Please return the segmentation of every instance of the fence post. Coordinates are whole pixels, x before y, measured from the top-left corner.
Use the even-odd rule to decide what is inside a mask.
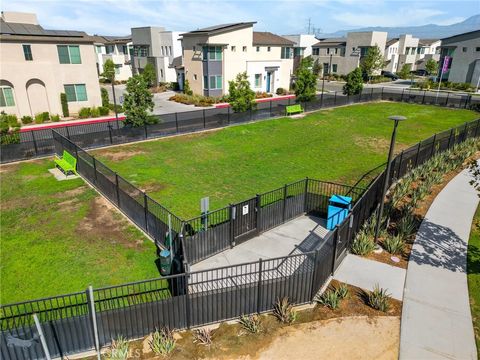
[[[97,182],[97,172],[96,165],[96,161],[95,157],[91,157],[93,158],[93,164],[94,174],[95,182]]]
[[[235,247],[234,227],[235,213],[234,207],[231,203],[230,206],[230,241],[232,249],[234,247]]]
[[[404,94],[405,90],[405,87],[402,91],[401,100],[399,101],[403,101]]]
[[[475,130],[474,137],[477,137],[479,126],[480,128],[480,119],[477,120],[477,125]]]
[[[418,160],[421,146],[422,141],[421,140],[418,144],[417,153],[416,152],[415,163],[415,168],[416,168],[418,164]]]
[[[227,120],[229,126],[230,124],[230,106],[228,106],[227,109]]]
[[[44,350],[45,356],[47,360],[51,360],[51,357],[48,348],[43,331],[41,325],[39,321],[36,313],[34,313],[33,316],[36,328],[39,334],[40,339],[43,350]]]
[[[178,120],[178,114],[179,113],[175,112],[175,117],[176,129],[176,133],[180,132],[179,131]]]
[[[465,122],[465,127],[464,132],[465,136],[464,134],[463,139],[462,141],[466,141],[468,137],[466,136],[468,135],[467,132],[468,126],[468,122]]]
[[[252,111],[252,107],[250,106],[249,112],[250,116],[250,121],[252,121],[253,117]]]
[[[262,265],[263,261],[261,257],[259,260],[259,266],[258,273],[259,275],[257,289],[257,313],[260,313],[261,306],[262,292]]]
[[[304,200],[304,211],[306,214],[307,210],[307,204],[308,188],[308,183],[309,179],[307,176],[305,179]]]
[[[339,228],[338,223],[335,227],[334,234],[333,252],[333,256],[331,272],[332,276],[334,274],[336,262],[337,254],[337,249],[339,233]]]
[[[426,90],[424,90],[424,93],[422,99],[422,104],[424,104],[426,94]]]
[[[403,160],[404,151],[403,149],[400,155],[400,158],[398,167],[397,171],[396,178],[397,179],[401,177],[402,177],[401,172],[401,168]]]
[[[447,149],[450,149],[451,144],[452,136],[454,132],[454,131],[453,127],[450,132],[448,143]]]
[[[284,185],[283,197],[283,201],[282,218],[282,223],[286,222],[285,221],[286,215],[286,211],[287,189],[287,184]]]
[[[445,106],[448,106],[448,103],[450,92],[447,92],[447,96]]]
[[[109,132],[110,144],[113,144],[112,131],[112,129],[111,122],[108,122],[107,128],[108,126]],[[118,124],[117,125],[118,127]]]
[[[432,148],[430,153],[430,157],[432,157],[434,155],[435,151],[435,146],[436,138],[437,134],[434,134],[433,140],[432,143]]]
[[[96,314],[94,301],[93,290],[92,286],[89,286],[87,290],[87,297],[90,309],[90,311],[95,343],[95,348],[97,351],[97,359],[100,360],[101,358],[99,341]]]
[[[34,146],[35,154],[36,155],[38,155],[38,152],[37,143],[34,135],[34,131],[31,131],[32,138]]]
[[[370,101],[374,100],[373,99],[373,92],[374,88],[373,87],[371,88]]]
[[[354,217],[353,213],[350,209],[349,214],[349,224],[347,233],[347,237],[346,241],[348,242],[347,247],[350,242],[351,242],[352,232]]]
[[[67,137],[70,141],[69,127],[70,126],[65,126],[66,131],[67,135]]]
[[[115,180],[116,190],[117,204],[119,208],[120,206],[120,201],[119,192],[119,188],[118,175],[119,174],[115,173]]]
[[[312,302],[315,296],[318,289],[315,288],[315,285],[317,281],[317,266],[319,254],[319,249],[316,249],[315,252],[314,259],[313,272],[311,288],[311,293],[310,298]]]
[[[337,92],[336,90],[334,93],[334,106],[336,106]]]
[[[144,198],[144,207],[145,225],[145,230],[148,234],[148,205],[147,196],[146,192],[143,192]]]
[[[148,137],[147,128],[147,124],[144,124],[144,134],[146,140]]]
[[[256,194],[256,226],[257,232],[260,232],[260,228],[261,212],[261,196],[258,194]]]
[[[270,117],[274,116],[272,114],[272,100],[270,100],[269,103],[269,109]]]
[[[203,120],[203,127],[205,130],[206,126],[206,120],[205,113],[205,109],[202,110]]]
[[[383,100],[384,91],[384,87],[382,87],[381,92],[381,100]]]

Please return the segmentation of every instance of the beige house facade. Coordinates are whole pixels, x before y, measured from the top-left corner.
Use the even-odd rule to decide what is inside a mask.
[[[94,41],[95,51],[97,59],[97,70],[99,77],[103,71],[103,65],[108,60],[112,60],[115,65],[115,80],[120,81],[127,81],[132,75],[132,70],[131,55],[133,52],[133,47],[131,37],[123,37],[103,36],[93,35]]]
[[[93,45],[93,39],[85,33],[76,31],[46,30],[39,25],[35,14],[8,12],[2,12],[0,23],[0,111],[19,116],[34,116],[39,113],[44,112],[62,115],[62,110],[60,98],[60,93],[66,93],[69,107],[70,113],[76,113],[83,107],[101,106],[101,99],[98,78],[95,51]]]
[[[289,89],[293,69],[293,52],[294,42],[280,36],[267,32],[253,32],[254,22],[244,22],[209,27],[182,34],[183,62],[185,80],[188,80],[191,90],[196,94],[218,97],[228,93],[228,82],[234,79],[239,73],[247,72],[252,91],[274,93],[279,88]]]

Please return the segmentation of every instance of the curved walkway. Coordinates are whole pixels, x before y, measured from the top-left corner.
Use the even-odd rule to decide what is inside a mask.
[[[441,191],[432,204],[423,221],[417,234],[410,258],[405,285],[401,326],[400,359],[477,359],[477,354],[469,302],[466,268],[467,245],[472,221],[479,199],[474,189],[469,183],[470,178],[467,169],[458,175]]]

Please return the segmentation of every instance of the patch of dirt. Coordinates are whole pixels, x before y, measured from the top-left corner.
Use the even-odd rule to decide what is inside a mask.
[[[119,244],[127,248],[139,248],[139,246],[143,244],[143,239],[138,239],[137,241],[133,241],[125,235],[126,229],[129,224],[127,220],[117,214],[115,207],[101,196],[96,196],[91,202],[89,211],[87,215],[80,223],[76,231],[85,238],[95,242],[98,238],[109,241],[113,244]]]
[[[109,160],[114,161],[122,161],[127,160],[137,155],[145,154],[146,153],[144,151],[136,150],[131,149],[133,150],[127,150],[103,151],[102,150],[101,155]]]
[[[73,198],[84,193],[88,188],[86,185],[82,185],[82,186],[69,190],[64,191],[60,193],[55,194],[54,197],[58,199],[69,198]]]
[[[148,181],[141,185],[143,185],[140,189],[143,191],[148,193],[159,192],[167,188],[168,186],[167,184],[156,182],[158,181]]]
[[[5,165],[0,165],[0,174],[3,174],[10,173],[14,172],[18,170],[19,164],[3,164]]]
[[[374,151],[383,153],[388,151],[390,144],[390,140],[388,139],[369,136],[361,136],[355,135],[353,138],[354,143],[358,146],[362,148],[366,148]],[[399,143],[395,143],[395,153],[399,153],[403,150],[408,148],[410,146],[405,144]]]

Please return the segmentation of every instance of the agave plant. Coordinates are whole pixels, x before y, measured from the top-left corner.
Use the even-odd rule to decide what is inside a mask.
[[[284,297],[282,298],[277,300],[274,305],[273,313],[276,318],[281,322],[289,324],[293,323],[296,319],[297,314],[296,313],[294,309],[293,311],[293,304],[289,301],[288,297]]]
[[[417,225],[417,221],[414,216],[410,213],[404,213],[406,212],[402,213],[402,217],[400,219],[396,224],[396,230],[398,235],[403,239],[407,239],[415,232]]]
[[[375,249],[375,245],[373,241],[369,235],[363,230],[361,230],[357,235],[353,242],[352,241],[351,249],[352,253],[363,256],[370,254]]]
[[[403,251],[405,243],[403,239],[398,235],[393,235],[395,236],[388,236],[383,242],[383,246],[388,253],[392,254],[401,254]]]
[[[243,327],[243,328],[252,333],[259,333],[261,330],[261,323],[260,318],[261,317],[256,314],[252,314],[254,315],[242,315],[240,318],[240,323]]]
[[[193,334],[194,339],[193,342],[196,343],[206,346],[210,346],[212,343],[213,330],[209,328],[201,328],[196,330],[195,330]]]
[[[332,309],[337,309],[339,305],[340,299],[339,293],[336,292],[338,291],[332,290],[327,290],[321,295],[316,295],[314,299],[317,302],[323,305]]]
[[[368,304],[373,308],[377,310],[379,310],[383,312],[387,312],[390,306],[390,301],[391,297],[389,293],[387,293],[387,289],[384,289],[380,288],[378,284],[376,284],[373,290],[373,291],[368,294]]]
[[[118,339],[112,339],[112,343],[104,358],[107,360],[124,360],[128,358],[129,345],[127,339],[122,336],[120,336],[116,338]]]
[[[173,331],[166,327],[164,327],[159,330],[158,329],[153,333],[153,337],[150,343],[151,348],[155,354],[165,356],[171,353],[175,349],[176,345],[176,341],[173,335]]]
[[[342,284],[337,288],[336,287],[335,291],[340,299],[344,299],[348,296],[349,292],[348,286],[346,284]]]

